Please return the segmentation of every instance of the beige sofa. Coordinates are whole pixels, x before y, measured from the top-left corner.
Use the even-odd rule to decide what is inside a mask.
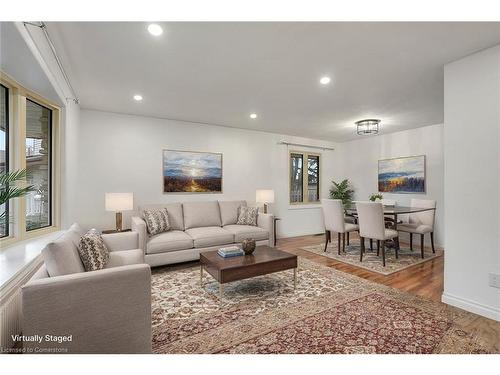
[[[42,342],[24,340],[23,347],[34,353],[151,353],[151,273],[149,265],[145,264],[143,251],[138,248],[138,234],[129,232],[103,235],[104,242],[110,251],[110,257],[105,269],[96,271],[85,272],[78,254],[77,245],[82,232],[75,223],[62,237],[46,246],[42,252],[44,263],[34,276],[22,289],[22,336],[42,336]],[[66,341],[59,342],[45,339],[45,335],[66,337]]]
[[[138,234],[139,240],[139,247],[144,251],[146,263],[152,266],[156,266],[195,260],[199,260],[199,253],[204,251],[215,250],[223,246],[240,243],[247,238],[252,238],[256,240],[257,245],[274,246],[273,229],[273,216],[270,214],[258,213],[257,226],[236,224],[240,206],[247,206],[246,201],[208,201],[204,202],[157,204],[145,205],[139,208],[139,216],[132,217],[132,231]],[[142,218],[142,212],[146,209],[158,209],[167,208],[171,229],[170,231],[152,236],[148,234],[145,222]]]

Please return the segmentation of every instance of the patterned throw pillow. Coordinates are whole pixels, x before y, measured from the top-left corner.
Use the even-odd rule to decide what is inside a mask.
[[[167,210],[164,208],[159,210],[144,210],[143,216],[146,223],[147,229],[149,234],[153,235],[168,231],[170,230],[170,224]]]
[[[79,255],[86,271],[91,271],[103,269],[106,265],[109,259],[109,252],[100,234],[95,229],[91,229],[84,235],[80,239],[78,250]]]
[[[240,206],[239,212],[238,219],[236,224],[241,225],[248,225],[257,226],[258,207],[252,207]]]

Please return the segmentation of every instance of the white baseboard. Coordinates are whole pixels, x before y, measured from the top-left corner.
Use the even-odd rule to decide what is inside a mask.
[[[448,293],[443,293],[441,300],[442,302],[462,309],[471,312],[500,322],[500,309],[493,308],[489,306],[470,300],[455,296]]]

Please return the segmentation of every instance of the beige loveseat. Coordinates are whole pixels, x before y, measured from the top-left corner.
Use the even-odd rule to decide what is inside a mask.
[[[273,235],[273,218],[271,214],[258,213],[257,226],[236,224],[238,217],[239,207],[247,205],[246,201],[210,201],[204,202],[157,204],[145,205],[139,208],[139,216],[132,217],[132,231],[138,233],[139,239],[139,247],[144,251],[146,263],[152,266],[156,266],[195,260],[199,260],[199,253],[204,251],[215,250],[223,246],[241,243],[245,238],[252,238],[256,240],[257,245],[264,245],[273,246],[274,242]],[[142,217],[145,209],[156,210],[154,209],[166,208],[172,230],[152,236],[148,234],[145,222]]]
[[[45,262],[28,283],[22,287],[22,335],[29,338],[23,342],[23,347],[31,353],[151,353],[151,273],[149,265],[145,264],[142,250],[138,250],[138,234],[127,232],[101,236],[111,254],[105,269],[85,272],[83,265],[78,254],[77,245],[83,231],[74,223],[65,234],[55,241],[47,245],[41,252]],[[40,342],[30,340],[31,337],[40,337]]]

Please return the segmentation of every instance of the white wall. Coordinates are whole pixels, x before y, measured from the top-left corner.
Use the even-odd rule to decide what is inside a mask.
[[[500,45],[456,61],[445,66],[445,104],[444,108],[445,122],[445,205],[446,245],[443,301],[450,304],[496,319],[500,321],[500,289],[488,286],[488,272],[500,273],[500,63]]]
[[[320,208],[290,209],[288,202],[288,147],[276,143],[281,140],[312,145],[335,146],[330,143],[275,134],[216,126],[87,110],[82,110],[79,138],[79,168],[77,188],[77,207],[74,218],[84,226],[105,229],[114,228],[114,213],[104,211],[104,192],[134,192],[135,206],[148,203],[205,200],[221,200],[244,199],[250,202],[255,202],[255,190],[260,188],[275,189],[276,202],[270,210],[281,218],[278,236],[285,237],[324,232]],[[162,149],[189,150],[223,153],[223,194],[162,194]],[[336,151],[322,151],[322,195],[327,196],[330,181],[334,175]],[[128,228],[131,213],[124,214],[124,225]]]
[[[340,172],[345,178],[349,178],[355,190],[355,199],[360,200],[367,200],[371,194],[378,192],[378,160],[405,156],[426,155],[426,194],[383,194],[384,198],[396,200],[398,205],[410,205],[411,198],[428,199],[433,199],[437,201],[435,229],[435,243],[439,246],[444,246],[444,227],[443,164],[443,125],[433,125],[410,130],[372,137],[362,137],[358,140],[342,143],[338,147],[341,164]],[[408,241],[408,235],[402,234],[400,239]],[[425,240],[428,244],[431,238],[425,235]]]

